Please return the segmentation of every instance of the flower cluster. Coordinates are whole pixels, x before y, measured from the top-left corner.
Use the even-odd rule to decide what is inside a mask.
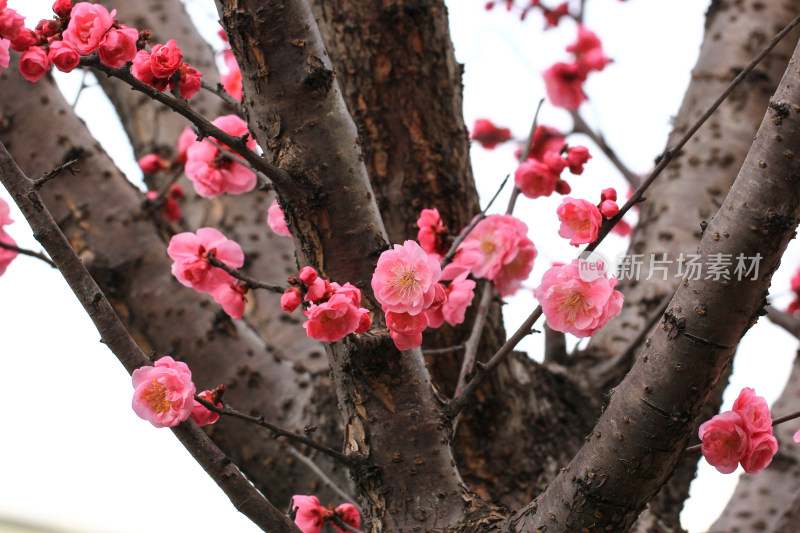
[[[3,227],[12,223],[14,221],[10,217],[10,209],[8,205],[4,200],[0,198],[0,242],[12,246],[16,246],[16,243],[12,237],[6,233]],[[4,274],[8,266],[18,255],[16,251],[0,247],[0,275]]]
[[[352,528],[358,530],[360,527],[360,516],[358,510],[354,505],[347,503],[341,504],[335,509],[331,509],[321,506],[316,496],[298,495],[294,495],[292,499],[292,510],[296,510],[295,519],[295,523],[300,530],[304,533],[319,533],[326,522],[330,522],[337,518]],[[346,532],[334,523],[333,527],[342,533]]]
[[[247,290],[246,285],[238,285],[236,279],[225,271],[210,264],[209,253],[217,259],[231,268],[240,268],[244,262],[244,254],[239,244],[226,238],[223,234],[214,228],[207,227],[198,229],[196,233],[187,232],[178,234],[171,238],[167,251],[168,255],[173,259],[172,272],[179,282],[200,292],[210,294],[215,301],[221,305],[226,313],[233,318],[238,319],[242,318],[247,300],[245,296]]]
[[[450,238],[448,229],[441,218],[437,208],[431,209],[423,209],[417,221],[417,226],[419,229],[417,236],[417,240],[422,248],[425,252],[434,256],[441,260],[448,252],[452,238]]]
[[[185,172],[188,179],[192,181],[197,194],[206,198],[213,198],[225,193],[237,195],[249,192],[255,188],[257,181],[256,175],[251,169],[244,165],[238,157],[219,148],[228,148],[218,141],[205,140],[190,142],[186,152]],[[247,147],[253,150],[256,146],[256,141],[249,134],[247,123],[236,115],[227,115],[216,118],[212,123],[221,130],[235,137],[248,136]]]
[[[574,54],[575,60],[571,63],[557,62],[543,73],[547,95],[553,105],[573,111],[577,110],[581,103],[587,99],[582,86],[591,71],[602,71],[611,60],[603,53],[601,41],[595,33],[580,25],[578,29],[578,37],[576,41],[567,47],[567,51]]]
[[[604,218],[611,218],[619,214],[619,208],[616,202],[616,191],[612,187],[601,192],[601,200],[599,205],[593,205],[589,201],[570,197],[566,197],[557,209],[557,215],[561,223],[558,233],[561,237],[570,239],[570,244],[574,246],[591,243],[595,241]]]
[[[168,85],[173,90],[178,89],[183,98],[191,98],[200,90],[202,73],[182,61],[183,56],[175,40],[170,40],[165,44],[155,44],[150,52],[143,49],[136,52],[130,72],[139,80],[161,91],[165,90]]]
[[[286,290],[281,298],[281,306],[284,311],[293,312],[305,301],[309,303],[308,307],[302,311],[308,320],[302,324],[308,336],[315,339],[330,342],[336,342],[351,333],[365,333],[371,325],[371,318],[368,309],[360,307],[361,299],[361,290],[349,283],[342,285],[321,278],[313,267],[307,266],[300,270],[299,277],[290,277],[289,282],[292,286]]]
[[[562,194],[568,194],[571,190],[569,184],[562,179],[562,172],[568,168],[573,175],[583,174],[584,166],[592,156],[587,148],[583,146],[568,147],[565,143],[565,137],[556,130],[545,126],[538,126],[534,132],[527,159],[521,163],[515,172],[515,184],[526,197],[533,198],[550,196],[555,192]]]
[[[470,138],[480,143],[485,149],[494,149],[497,145],[505,142],[511,139],[511,129],[498,127],[488,119],[476,119],[471,133]]]
[[[740,463],[746,473],[754,474],[759,472],[769,465],[778,448],[778,443],[773,434],[771,414],[765,399],[756,395],[754,389],[745,387],[740,393],[733,405],[733,409],[716,415],[710,420],[702,424],[699,429],[699,437],[702,442],[701,450],[708,463],[715,467],[720,473],[732,473]]]
[[[579,265],[581,260],[575,259],[569,264],[552,267],[543,275],[541,285],[535,289],[534,293],[542,308],[547,323],[552,329],[580,337],[592,336],[610,320],[620,313],[624,297],[619,291],[615,290],[617,280],[614,276],[608,277],[603,273],[591,277],[594,279],[583,279]]]
[[[132,405],[134,412],[141,418],[148,421],[156,427],[173,427],[186,420],[191,416],[194,408],[194,402],[195,386],[192,380],[191,372],[185,363],[174,361],[172,357],[166,356],[157,360],[153,366],[146,366],[135,370],[132,374],[132,379],[134,390]]]

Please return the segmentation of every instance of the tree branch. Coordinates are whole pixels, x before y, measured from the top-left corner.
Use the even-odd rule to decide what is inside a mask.
[[[620,172],[631,187],[636,188],[641,184],[641,179],[626,166],[618,157],[615,152],[607,143],[602,135],[595,132],[585,121],[578,111],[573,111],[572,116],[574,123],[573,132],[585,134],[599,147],[612,163]]]
[[[797,338],[800,339],[800,319],[797,318],[788,313],[777,309],[771,306],[766,306],[765,308],[767,313],[766,316],[769,320]]]
[[[213,253],[207,253],[206,257],[211,265],[223,270],[235,278],[244,282],[251,288],[256,289],[264,289],[279,294],[283,294],[287,289],[284,287],[258,280],[230,267],[226,264],[215,257]]]
[[[54,268],[57,268],[56,264],[48,257],[44,254],[40,252],[37,252],[26,249],[1,241],[0,242],[0,248],[10,250],[18,253],[24,255],[36,258],[41,260],[49,265]]]

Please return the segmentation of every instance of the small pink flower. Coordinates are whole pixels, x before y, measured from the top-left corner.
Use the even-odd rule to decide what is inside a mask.
[[[498,144],[503,143],[511,139],[511,131],[507,128],[500,128],[487,119],[477,119],[474,124],[471,134],[471,139],[479,142],[485,149],[494,149]]]
[[[521,163],[515,172],[515,184],[526,197],[533,198],[550,196],[555,190],[558,177],[548,165],[536,159],[529,159]]]
[[[537,255],[537,251],[532,241],[526,237],[520,239],[517,246],[516,251],[511,260],[503,264],[502,268],[497,272],[493,281],[496,289],[502,297],[508,296],[514,294],[528,278],[532,270],[534,261]]]
[[[6,39],[0,38],[0,67],[5,68],[9,67],[10,58],[9,49],[10,41]]]
[[[360,515],[357,509],[353,504],[345,503],[336,507],[335,514],[345,523],[356,530],[360,529]],[[343,533],[348,533],[334,524],[333,527]]]
[[[292,507],[297,510],[295,517],[295,523],[300,530],[304,533],[319,533],[323,527],[328,511],[319,504],[319,500],[316,496],[294,495],[292,498]]]
[[[358,307],[353,304],[351,299],[348,295],[340,293],[334,293],[328,301],[317,304],[312,304],[308,309],[303,311],[308,320],[303,325],[309,337],[328,342],[334,342],[344,338],[347,334],[355,332],[359,327],[362,315]]]
[[[103,5],[80,2],[72,8],[68,27],[63,33],[63,39],[71,44],[82,55],[88,55],[98,49],[107,31],[111,28],[116,11],[109,13]]]
[[[633,230],[630,224],[623,220],[619,220],[616,225],[612,227],[611,231],[623,237],[626,237],[632,234]]]
[[[554,152],[559,155],[565,143],[565,137],[556,129],[552,127],[540,125],[536,127],[531,143],[531,147],[528,155],[528,159],[535,159],[542,161],[545,153]],[[514,156],[519,159],[521,155],[521,151]]]
[[[300,287],[291,287],[284,292],[280,300],[280,304],[282,309],[287,312],[292,312],[300,306],[302,302],[302,295]]]
[[[182,216],[179,204],[178,203],[175,198],[169,197],[165,197],[161,206],[161,213],[165,220],[172,222],[179,222]],[[155,200],[158,196],[158,191],[148,191],[145,196],[150,200]]]
[[[113,28],[106,33],[98,49],[99,57],[103,63],[112,68],[118,68],[124,66],[127,62],[132,61],[137,54],[137,43],[139,36],[138,30],[121,25],[119,29]]]
[[[576,55],[577,61],[584,70],[588,71],[592,70],[599,71],[603,70],[605,66],[612,61],[604,55],[602,48],[602,43],[595,33],[587,29],[584,25],[580,25],[578,31],[578,38],[575,42],[567,47],[567,52],[572,52]]]
[[[587,147],[583,146],[576,146],[568,149],[567,152],[567,160],[571,173],[577,175],[582,174],[585,164],[592,158]]]
[[[191,413],[191,418],[200,426],[204,426],[214,424],[220,417],[219,413],[210,410],[196,400],[193,400],[193,409]],[[222,408],[224,406],[220,403],[215,401],[217,396],[215,391],[206,390],[198,394],[199,397],[209,402],[213,403],[218,407]]]
[[[327,297],[331,291],[331,285],[328,281],[321,278],[316,278],[314,281],[307,285],[305,300],[315,302],[317,302]]]
[[[618,214],[620,210],[616,202],[611,200],[605,200],[600,203],[599,209],[604,218],[612,218]]]
[[[144,174],[149,175],[153,174],[168,167],[169,163],[166,160],[154,153],[150,153],[140,158],[137,162]]]
[[[394,245],[394,249],[384,251],[379,258],[371,283],[376,298],[388,311],[417,315],[430,305],[435,295],[435,284],[440,280],[441,268],[437,259],[429,255],[414,241],[408,240],[402,245]]]
[[[616,202],[617,198],[617,191],[613,188],[605,188],[601,193],[601,201],[605,201],[608,200]]]
[[[240,69],[231,51],[229,50],[223,50],[224,57],[228,72],[221,76],[221,82],[225,91],[237,100],[241,100],[243,93],[242,77]]]
[[[246,307],[247,300],[246,296],[247,290],[244,285],[237,285],[236,279],[224,272],[225,281],[212,287],[209,293],[215,301],[222,306],[224,312],[234,319],[238,320],[242,318]]]
[[[53,12],[61,18],[66,18],[69,16],[73,6],[71,0],[56,0],[52,7]]]
[[[569,64],[558,62],[543,72],[546,92],[549,99],[554,106],[561,107],[571,111],[577,110],[581,103],[587,99],[582,87],[583,82],[586,80],[586,74],[577,63],[573,63]]]
[[[211,266],[206,258],[207,253],[213,253],[217,259],[232,268],[240,268],[244,262],[244,254],[239,244],[227,238],[215,228],[199,228],[196,233],[186,232],[175,235],[171,238],[167,251],[168,255],[173,259],[172,272],[179,282],[200,292],[210,292],[219,285],[227,284],[232,277],[221,269]]]
[[[767,402],[763,397],[756,395],[754,389],[746,387],[741,390],[731,409],[740,415],[745,426],[749,433],[754,434],[760,432],[772,433],[772,417]]]
[[[182,98],[187,99],[192,98],[202,87],[202,82],[200,78],[203,76],[203,73],[186,64],[182,64],[179,69],[180,73],[179,83],[179,87]],[[174,82],[170,78],[170,87],[174,89]]]
[[[301,282],[307,285],[314,283],[318,277],[318,273],[313,267],[307,266],[301,269],[298,276]]]
[[[17,257],[18,253],[15,251],[4,248],[0,248],[0,275],[4,274],[10,263]],[[0,227],[0,242],[2,242],[9,245],[16,246],[16,241]],[[1,198],[0,202],[2,202]]]
[[[278,236],[291,237],[291,233],[285,220],[285,217],[278,203],[277,199],[274,199],[268,210],[268,215],[267,222],[269,226]]]
[[[182,62],[183,56],[175,40],[171,39],[165,45],[159,44],[153,45],[150,55],[150,69],[154,77],[159,78],[168,78],[181,66]]]
[[[65,72],[70,72],[78,66],[81,57],[71,44],[65,41],[54,41],[50,44],[48,56],[53,65],[60,71]]]
[[[235,158],[222,152],[207,140],[193,144],[188,148],[185,169],[186,176],[193,182],[196,192],[203,197],[210,198],[218,196],[224,193],[233,194],[240,194],[251,191],[257,183],[256,174],[251,170],[243,165]],[[234,115],[226,115],[216,119],[211,123],[229,134],[236,137],[247,135],[249,130],[245,121]],[[256,147],[255,140],[250,137],[246,146],[252,149]]]
[[[458,325],[464,321],[466,309],[470,306],[474,298],[474,289],[476,285],[475,281],[466,278],[468,274],[464,273],[452,280],[446,290],[446,300],[442,305],[439,310],[442,319],[452,326]]]
[[[151,53],[145,50],[139,50],[133,58],[133,63],[131,67],[131,71],[132,75],[141,81],[161,91],[167,87],[169,80],[165,78],[157,78],[153,73],[150,59]]]
[[[591,336],[609,321],[620,313],[624,296],[614,289],[617,282],[616,278],[597,277],[591,281],[584,281],[580,276],[579,260],[575,259],[569,264],[550,268],[543,276],[540,286],[535,289],[534,293],[542,308],[547,323],[552,329],[580,337]]]
[[[20,58],[19,65],[19,70],[22,76],[27,80],[31,82],[36,82],[47,73],[51,66],[47,53],[41,47],[35,46],[27,49]]]
[[[447,231],[447,229],[442,221],[438,211],[435,207],[434,209],[423,209],[417,221],[417,225],[419,229],[417,236],[417,240],[424,251],[429,254],[437,254],[443,257],[447,252],[447,247],[444,245],[443,238]]]
[[[744,458],[750,445],[750,438],[740,415],[733,411],[727,411],[714,416],[711,420],[702,424],[699,429],[699,437],[702,442],[701,450],[708,463],[715,467],[721,473],[732,473],[737,467],[740,460]]]
[[[145,366],[135,370],[132,375],[133,386],[135,390],[132,403],[133,410],[139,417],[148,421],[156,427],[173,427],[188,419],[192,412],[194,404],[195,387],[191,378],[191,372],[185,363],[175,361],[168,355],[157,360],[153,366]]]
[[[559,236],[569,239],[571,245],[576,246],[593,242],[597,239],[599,229],[602,223],[603,218],[599,210],[596,206],[585,200],[566,197],[556,210],[561,225],[558,232]]]
[[[386,323],[392,338],[398,350],[404,351],[413,348],[418,348],[422,342],[422,332],[428,327],[428,320],[425,313],[420,313],[416,315],[411,315],[408,313],[397,313],[390,311],[385,311]]]
[[[7,8],[0,10],[0,37],[14,41],[25,28],[24,23],[25,19],[26,18],[13,9]]]
[[[41,44],[40,36],[31,30],[24,27],[11,41],[10,48],[19,52],[23,52],[32,46]]]
[[[543,15],[545,19],[546,24],[544,29],[555,27],[557,27],[559,23],[561,18],[569,14],[568,9],[568,4],[565,2],[557,6],[555,9],[543,8]]]
[[[749,474],[756,474],[768,466],[779,449],[777,440],[771,433],[758,433],[753,435],[750,440],[750,445],[745,456],[741,460],[741,464],[745,472]]]

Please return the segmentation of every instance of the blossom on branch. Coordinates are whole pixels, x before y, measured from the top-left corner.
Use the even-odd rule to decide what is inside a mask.
[[[494,149],[498,144],[503,143],[511,139],[511,129],[498,127],[488,119],[477,119],[474,124],[470,138],[480,143],[485,149]]]
[[[101,61],[108,66],[112,68],[119,68],[123,66],[128,62],[133,60],[137,53],[137,42],[139,38],[139,34],[138,30],[121,25],[119,28],[113,28],[106,33],[98,49],[98,54]]]
[[[558,235],[564,238],[570,239],[570,244],[574,246],[591,243],[597,239],[599,229],[603,221],[603,217],[598,207],[585,200],[566,197],[556,210],[561,225],[558,231]]]
[[[196,400],[193,400],[193,408],[191,414],[191,418],[200,426],[210,425],[216,422],[220,417],[219,413],[210,410]],[[199,397],[207,401],[212,403],[221,408],[223,407],[222,403],[217,402],[217,394],[216,390],[206,390],[198,394]]]
[[[323,526],[329,511],[320,505],[318,498],[316,496],[294,495],[292,498],[292,510],[296,510],[295,519],[295,523],[300,530],[304,533],[319,533]]]
[[[172,427],[189,418],[193,411],[194,403],[195,386],[192,381],[191,372],[185,363],[175,361],[168,355],[155,362],[154,367],[146,366],[135,370],[132,374],[133,386],[135,390],[132,403],[133,410],[139,417],[148,421],[156,427]]]
[[[415,241],[408,240],[402,245],[394,245],[393,249],[384,251],[379,258],[372,278],[371,285],[376,298],[386,310],[399,313],[419,314],[432,303],[435,295],[435,285],[441,277],[441,268],[438,260],[425,252]]]
[[[53,41],[50,45],[48,55],[51,62],[58,70],[66,73],[70,72],[78,66],[80,59],[80,55],[71,44],[66,41]]]
[[[555,106],[564,108],[571,111],[576,111],[582,102],[588,99],[582,86],[586,79],[586,72],[582,69],[578,63],[569,63],[557,62],[548,69],[543,72],[546,93],[551,103]]]
[[[226,238],[222,233],[212,227],[198,229],[196,233],[187,232],[178,234],[171,238],[167,251],[168,255],[173,259],[172,272],[181,284],[193,288],[199,292],[209,293],[220,286],[230,283],[233,278],[227,272],[211,265],[208,260],[208,254],[213,253],[215,258],[232,268],[240,268],[244,262],[244,254],[239,244]]]
[[[107,31],[112,27],[116,9],[109,13],[103,5],[81,2],[73,6],[70,15],[70,20],[67,28],[63,33],[63,39],[73,46],[81,55],[88,55],[99,48]]]

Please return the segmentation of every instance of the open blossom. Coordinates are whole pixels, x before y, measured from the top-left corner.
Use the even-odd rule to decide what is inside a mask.
[[[274,199],[268,210],[268,215],[267,222],[272,231],[281,236],[288,237],[292,236],[285,219],[285,217],[278,203],[277,199]]]
[[[112,68],[118,68],[133,60],[137,53],[137,48],[136,44],[139,37],[138,30],[121,25],[119,29],[113,28],[106,33],[99,47],[98,51],[99,57],[103,63]]]
[[[191,418],[200,426],[210,425],[216,422],[220,417],[219,413],[210,410],[196,400],[193,400],[193,409],[191,413]],[[216,407],[224,407],[221,403],[215,401],[217,396],[215,391],[206,390],[198,394],[199,397],[209,402],[215,403]]]
[[[737,467],[739,462],[746,454],[750,440],[746,429],[740,415],[732,410],[714,416],[711,420],[702,424],[699,429],[699,437],[702,441],[701,450],[708,463],[715,467],[721,473],[732,473]]]
[[[313,304],[307,309],[302,312],[308,319],[303,325],[309,337],[328,342],[334,342],[359,329],[363,313],[360,308],[353,304],[351,297],[343,293],[334,293],[328,301]]]
[[[470,138],[479,142],[484,148],[493,149],[499,144],[507,141],[511,139],[511,129],[498,127],[487,119],[477,119],[473,127]]]
[[[182,64],[179,69],[179,88],[182,98],[189,99],[197,93],[202,88],[202,82],[200,78],[204,75],[203,74],[187,64]],[[174,81],[170,78],[170,87],[174,89]]]
[[[25,31],[24,23],[25,17],[21,15],[13,9],[6,8],[1,10],[0,11],[0,37],[13,41],[18,37],[20,33]]]
[[[415,241],[408,240],[402,245],[394,245],[393,249],[384,251],[379,258],[371,283],[376,298],[386,310],[398,313],[418,314],[431,304],[435,295],[435,284],[440,280],[441,268],[437,259],[427,254]]]
[[[191,372],[185,363],[175,361],[168,355],[157,360],[153,366],[146,366],[135,370],[132,375],[133,386],[135,390],[132,403],[133,410],[140,417],[150,422],[156,427],[172,427],[189,418],[194,406],[195,385],[192,381]]]
[[[418,241],[423,250],[429,254],[437,254],[443,257],[447,252],[447,248],[443,242],[443,238],[447,232],[447,228],[443,223],[437,208],[431,209],[423,209],[417,221],[417,225],[419,229],[417,236]]]
[[[559,236],[569,239],[571,245],[576,246],[593,242],[597,239],[599,228],[604,220],[598,207],[585,200],[566,197],[556,210],[561,225],[558,232]]]
[[[47,73],[51,66],[50,61],[46,52],[41,47],[33,46],[23,52],[19,62],[19,70],[22,76],[27,80],[31,82],[36,82]]]
[[[215,302],[221,305],[224,312],[234,319],[238,320],[242,318],[246,307],[247,300],[246,296],[247,290],[244,285],[238,285],[235,278],[223,272],[225,276],[224,281],[213,286],[209,292]]]
[[[390,311],[385,312],[387,326],[391,336],[398,350],[407,350],[413,348],[418,348],[422,342],[422,332],[428,327],[428,320],[425,313],[421,313],[414,315],[405,312],[401,313],[397,313]]]
[[[255,187],[257,180],[255,173],[228,155],[223,153],[213,144],[207,140],[192,144],[188,149],[185,170],[186,176],[193,182],[196,192],[201,196],[208,198],[216,197],[224,193],[233,194],[240,194],[251,191]],[[234,115],[225,115],[214,120],[212,124],[229,134],[236,137],[247,135],[249,130],[245,121]],[[255,148],[255,140],[250,137],[246,145],[251,149]]]
[[[196,233],[187,232],[178,234],[171,238],[167,251],[168,255],[173,259],[172,272],[179,282],[200,292],[210,292],[219,285],[229,283],[233,277],[221,269],[211,266],[206,257],[207,253],[213,253],[215,258],[232,268],[240,268],[244,262],[244,254],[239,244],[227,238],[215,228],[199,228]]]
[[[110,13],[102,5],[85,2],[80,2],[72,8],[68,27],[63,33],[63,39],[73,45],[76,50],[82,55],[88,55],[98,49],[107,31],[112,27],[115,10]]]
[[[295,523],[300,530],[304,533],[319,533],[324,525],[328,510],[320,505],[318,498],[316,496],[294,495],[292,498],[292,507],[297,510],[295,517]]]
[[[157,44],[153,46],[150,55],[150,69],[154,77],[159,78],[168,78],[179,68],[182,63],[183,56],[175,40],[171,39],[165,44]]]
[[[554,106],[561,107],[571,111],[577,110],[581,103],[587,99],[587,97],[583,90],[582,85],[586,80],[586,72],[582,69],[578,63],[566,63],[558,62],[553,65],[543,73],[545,88],[548,98]]]
[[[579,25],[578,32],[578,37],[576,41],[567,47],[567,51],[575,54],[578,64],[587,71],[600,71],[612,61],[603,53],[601,41],[596,34],[582,25]]]
[[[550,196],[556,189],[556,184],[558,180],[558,176],[551,168],[541,161],[534,159],[528,159],[519,165],[515,173],[515,184],[526,197],[533,198]]]
[[[542,308],[547,323],[552,329],[580,337],[591,336],[605,325],[611,319],[618,315],[621,310],[624,296],[614,289],[617,282],[616,278],[598,277],[589,281],[582,280],[580,274],[579,260],[575,259],[569,264],[551,267],[543,276],[540,286],[535,289],[534,293]]]
[[[571,173],[578,175],[582,174],[585,164],[592,158],[587,147],[583,146],[575,146],[569,148],[567,151],[567,155],[566,159]]]
[[[551,152],[560,153],[565,143],[565,136],[556,129],[549,126],[538,125],[534,131],[528,155],[528,159],[535,159],[542,161],[545,153]],[[521,150],[515,154],[516,159],[520,159]]]
[[[53,65],[60,71],[69,73],[78,66],[80,59],[80,54],[76,51],[72,45],[67,42],[63,41],[54,41],[50,44],[48,56]]]
[[[433,306],[425,311],[428,321],[430,327],[437,328],[441,326],[445,321],[452,326],[458,325],[464,321],[466,309],[470,306],[474,297],[474,289],[476,285],[475,281],[467,279],[468,272],[464,272],[450,282],[448,286],[444,288],[444,301],[438,306]]]

